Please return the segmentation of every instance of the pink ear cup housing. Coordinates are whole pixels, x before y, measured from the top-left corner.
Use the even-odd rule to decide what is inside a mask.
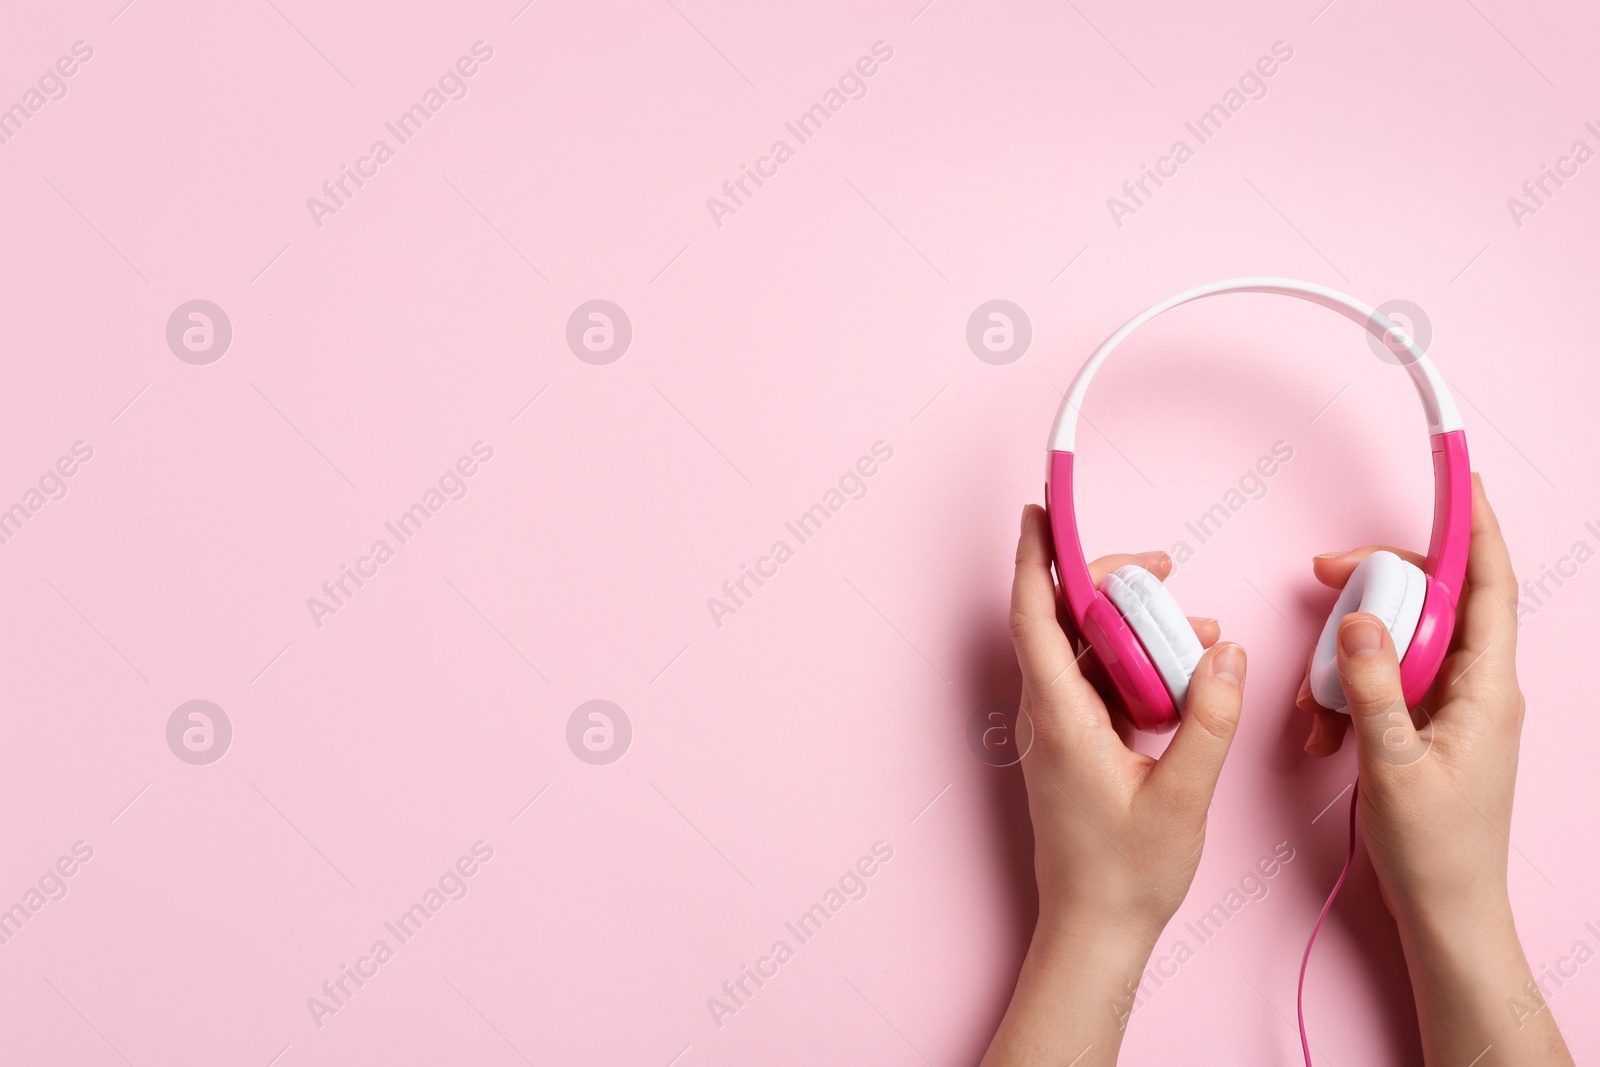
[[[1111,682],[1121,707],[1138,729],[1151,732],[1168,732],[1177,726],[1180,715],[1159,673],[1126,621],[1111,602],[1098,593],[1079,627]]]
[[[1450,592],[1437,578],[1429,577],[1429,588],[1418,628],[1401,664],[1401,682],[1404,699],[1408,709],[1420,705],[1437,676],[1447,653],[1455,624],[1455,610],[1458,594]]]
[[[1058,572],[1068,604],[1081,634],[1104,669],[1113,690],[1113,704],[1119,707],[1140,731],[1165,732],[1176,728],[1180,713],[1154,664],[1119,611],[1094,585],[1082,552],[1072,501],[1072,452],[1052,451],[1046,488],[1046,504],[1050,519]]]
[[[1431,435],[1435,482],[1435,511],[1429,553],[1423,569],[1428,576],[1428,590],[1415,634],[1400,665],[1402,690],[1408,709],[1420,705],[1438,674],[1448,650],[1456,622],[1456,610],[1464,582],[1471,537],[1471,468],[1463,429]]]

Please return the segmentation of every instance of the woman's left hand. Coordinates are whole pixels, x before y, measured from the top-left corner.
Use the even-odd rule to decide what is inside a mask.
[[[1159,760],[1133,751],[1127,744],[1132,728],[1120,714],[1115,719],[1083,670],[1086,657],[1075,650],[1070,618],[1051,573],[1052,541],[1045,510],[1033,505],[1023,509],[1009,623],[1023,679],[1022,713],[1032,725],[1031,744],[1022,762],[1033,826],[1041,913],[1009,1010],[984,1061],[986,1065],[1069,1062],[1078,1067],[1114,1064],[1128,1007],[1156,939],[1183,900],[1196,871],[1204,840],[1208,807],[1239,720],[1246,667],[1245,651],[1235,643],[1219,643],[1215,620],[1189,620],[1207,651],[1193,675],[1181,723]],[[1164,580],[1172,566],[1164,552],[1102,557],[1089,566],[1097,587],[1106,573],[1126,564],[1138,564]]]

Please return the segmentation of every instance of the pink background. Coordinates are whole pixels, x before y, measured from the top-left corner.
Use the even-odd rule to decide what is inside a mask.
[[[0,107],[16,102],[80,39],[94,55],[0,150],[6,217],[0,507],[12,506],[80,439],[94,455],[0,550],[5,724],[0,907],[19,901],[78,840],[94,855],[0,950],[0,1062],[96,1064],[965,1064],[977,1059],[1004,1007],[1032,918],[1026,819],[1017,770],[985,766],[964,740],[973,710],[1018,692],[1004,614],[1019,507],[1040,498],[1045,435],[1063,386],[1092,346],[1134,311],[1183,287],[1230,276],[1273,273],[1421,305],[1523,578],[1600,539],[1592,344],[1600,164],[1587,165],[1519,228],[1505,200],[1592,132],[1595,18],[1579,4],[1468,3],[986,4],[498,1],[329,7],[300,1],[98,0],[8,9],[0,19]],[[1179,601],[1251,650],[1250,692],[1193,891],[1157,956],[1280,841],[1296,858],[1134,1017],[1123,1062],[1298,1063],[1292,1017],[1299,948],[1342,859],[1344,802],[1352,755],[1311,763],[1291,698],[1331,594],[1311,582],[1308,555],[1369,542],[1426,543],[1430,467],[1417,400],[1348,322],[1306,305],[1239,296],[1177,311],[1140,334],[1098,380],[1079,445],[1089,552],[1169,547],[1278,440],[1295,455],[1172,579]],[[1509,879],[1533,967],[1554,966],[1600,919],[1589,651],[1600,568],[1585,564],[1524,621],[1520,662],[1529,702]],[[1329,1065],[1416,1063],[1416,1028],[1394,932],[1363,865],[1318,949],[1309,1004],[1313,1038]],[[720,1029],[706,1005],[879,840],[894,859]],[[705,205],[880,40],[894,51],[866,87],[719,229]],[[1105,205],[1279,40],[1294,51],[1253,100],[1119,228]],[[306,604],[481,439],[494,456],[338,613],[315,625]],[[494,57],[320,229],[305,206],[480,39]],[[894,457],[720,629],[705,605],[880,440]],[[453,900],[319,1028],[306,1005],[479,840],[494,851]],[[626,309],[634,340],[610,366],[580,361],[564,340],[572,310],[597,297]],[[964,340],[968,315],[996,297],[1026,310],[1034,340],[1015,363],[980,362]],[[199,297],[225,309],[234,339],[219,362],[190,366],[164,339],[172,310]],[[592,698],[623,707],[634,735],[621,761],[590,766],[567,747],[567,718]],[[214,700],[234,729],[224,758],[194,767],[167,747],[168,717],[189,699]],[[1550,996],[1579,1061],[1600,1056],[1600,962]]]

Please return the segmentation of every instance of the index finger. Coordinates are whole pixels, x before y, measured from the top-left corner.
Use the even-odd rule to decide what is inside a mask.
[[[1017,548],[1010,611],[1010,629],[1025,683],[1046,685],[1074,666],[1075,657],[1071,643],[1057,618],[1055,586],[1051,570],[1053,548],[1045,511],[1035,504],[1023,508],[1021,531]]]
[[[1414,551],[1387,545],[1370,545],[1347,551],[1322,554],[1313,558],[1313,574],[1321,584],[1336,589],[1342,589],[1358,565],[1375,552],[1387,551],[1414,565],[1420,569],[1425,567],[1427,557]]]
[[[1507,547],[1497,519],[1488,501],[1478,474],[1474,471],[1472,478],[1471,535],[1464,590],[1457,621],[1459,646],[1475,656],[1490,655],[1509,663],[1515,658],[1518,588]]]
[[[1138,553],[1121,553],[1102,556],[1089,563],[1088,567],[1095,588],[1099,589],[1106,576],[1124,566],[1133,565],[1142,567],[1164,582],[1170,575],[1173,563],[1167,553],[1158,550]]]

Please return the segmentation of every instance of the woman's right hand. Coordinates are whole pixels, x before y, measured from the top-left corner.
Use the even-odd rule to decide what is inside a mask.
[[[1510,826],[1524,700],[1516,677],[1517,587],[1505,542],[1477,475],[1473,474],[1470,554],[1450,651],[1432,688],[1413,714],[1405,707],[1395,646],[1385,626],[1371,614],[1356,613],[1344,618],[1338,633],[1338,668],[1350,711],[1349,716],[1317,707],[1304,684],[1297,705],[1316,716],[1306,750],[1320,757],[1338,751],[1347,728],[1354,728],[1359,767],[1361,826],[1390,910],[1402,924],[1428,908],[1473,915],[1504,906]],[[1316,557],[1313,570],[1323,584],[1341,589],[1357,565],[1381,545]],[[1387,549],[1420,566],[1425,560],[1414,552]]]
[[[1525,704],[1515,668],[1518,587],[1503,537],[1477,474],[1473,474],[1470,554],[1450,650],[1430,691],[1414,712],[1404,702],[1395,645],[1385,626],[1372,614],[1352,613],[1338,627],[1337,662],[1349,716],[1317,707],[1304,684],[1296,704],[1316,716],[1306,750],[1319,757],[1337,752],[1348,728],[1354,730],[1359,776],[1359,823],[1387,906],[1396,921],[1410,970],[1426,1064],[1467,1064],[1495,1049],[1495,1062],[1569,1066],[1573,1061],[1534,981],[1515,930],[1507,887],[1512,805]],[[1316,557],[1314,571],[1325,585],[1341,589],[1359,562],[1377,547]],[[1415,553],[1389,549],[1419,565],[1425,561]]]

